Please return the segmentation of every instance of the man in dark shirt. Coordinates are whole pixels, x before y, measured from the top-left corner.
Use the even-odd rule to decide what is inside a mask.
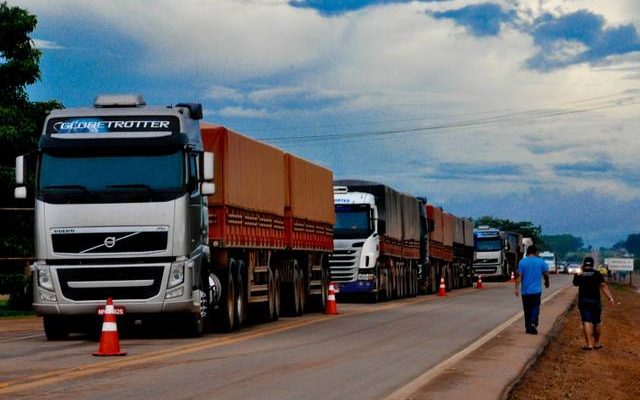
[[[579,287],[578,300],[578,304],[583,324],[583,328],[586,345],[582,349],[589,350],[598,349],[603,347],[600,342],[601,332],[601,312],[602,308],[600,296],[600,291],[604,292],[607,296],[611,305],[614,305],[614,300],[605,282],[603,277],[598,270],[594,269],[594,259],[591,257],[585,257],[582,267],[582,272],[574,276],[573,281],[573,285]]]

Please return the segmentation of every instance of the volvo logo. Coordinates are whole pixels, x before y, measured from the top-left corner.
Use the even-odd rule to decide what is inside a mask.
[[[115,246],[116,242],[116,238],[114,237],[106,237],[104,241],[104,245],[108,248],[112,248]]]

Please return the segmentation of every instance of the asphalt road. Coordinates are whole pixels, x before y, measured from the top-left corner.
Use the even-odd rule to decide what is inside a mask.
[[[286,318],[274,323],[253,326],[231,334],[210,334],[198,339],[145,337],[121,340],[121,347],[130,354],[125,357],[97,358],[90,355],[97,349],[97,343],[78,336],[62,342],[46,342],[37,319],[17,320],[0,320],[0,398],[40,398],[108,399],[129,398],[184,399],[374,399],[383,398],[410,382],[425,371],[454,355],[521,310],[521,301],[513,296],[512,283],[485,283],[485,289],[467,289],[454,292],[444,299],[430,296],[378,304],[338,304],[340,316],[312,314],[297,318]],[[571,283],[569,276],[552,276],[550,289],[545,291],[545,296]]]

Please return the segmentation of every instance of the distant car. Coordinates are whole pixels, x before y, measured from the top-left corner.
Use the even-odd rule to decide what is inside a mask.
[[[563,261],[558,263],[560,272],[565,274],[568,273],[568,263]]]
[[[582,272],[581,266],[580,264],[572,263],[574,264],[569,264],[567,267],[567,273],[572,274],[578,274]]]

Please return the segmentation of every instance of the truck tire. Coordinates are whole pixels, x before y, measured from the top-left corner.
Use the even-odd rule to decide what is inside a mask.
[[[307,276],[310,276],[304,272],[300,267],[299,269],[299,284],[300,300],[299,315],[303,315],[306,310],[308,290],[308,281]]]
[[[67,338],[69,334],[64,318],[59,316],[45,315],[43,318],[44,329],[47,340],[52,341],[63,340]]]
[[[246,275],[245,265],[243,261],[239,260],[236,264],[236,271],[233,273],[235,281],[235,301],[234,299],[235,307],[235,326],[238,328],[246,324],[248,314],[247,310],[248,306],[248,301],[246,281],[245,277]]]
[[[436,284],[437,278],[436,274],[435,267],[430,266],[429,269],[429,277],[427,293],[430,294],[434,294],[436,291]]]
[[[291,265],[292,271],[292,275],[291,282],[287,282],[284,286],[283,300],[284,300],[284,311],[287,316],[300,316],[300,287],[301,289],[300,280],[300,273],[297,262],[293,261]]]
[[[281,314],[281,282],[279,272],[280,271],[276,270],[273,276],[274,276],[273,280],[274,284],[273,298],[274,306],[272,318],[273,321],[278,320]]]
[[[235,314],[235,302],[236,298],[235,293],[235,286],[233,270],[235,269],[235,260],[231,259],[229,263],[226,271],[222,271],[221,275],[222,294],[216,317],[217,323],[217,329],[222,332],[231,332],[236,328],[235,323],[236,319]]]

